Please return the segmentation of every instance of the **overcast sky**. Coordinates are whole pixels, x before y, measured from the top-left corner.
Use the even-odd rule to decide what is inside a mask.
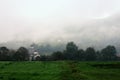
[[[118,21],[120,20],[116,17],[114,18],[110,16],[116,15],[119,16],[120,10],[120,0],[0,0],[0,42],[3,42],[15,40],[22,40],[41,41],[57,41],[59,42],[63,40],[70,40],[81,41],[79,42],[86,41],[84,42],[88,43],[91,41],[101,41],[108,40],[108,39],[112,40],[112,38],[118,38],[118,36],[114,33],[117,32],[115,31],[120,32],[119,23]],[[114,23],[110,24],[112,20]],[[109,17],[111,17],[110,19],[109,21]],[[110,27],[107,26],[112,26]]]

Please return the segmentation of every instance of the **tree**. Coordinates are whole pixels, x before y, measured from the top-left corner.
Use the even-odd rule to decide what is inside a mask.
[[[0,50],[0,60],[5,61],[7,61],[9,58],[9,49],[5,47],[1,47]]]
[[[66,59],[71,60],[75,60],[77,58],[75,56],[78,51],[78,48],[74,42],[69,42],[66,46],[66,50],[64,51],[65,57]]]
[[[82,49],[78,50],[78,51],[76,56],[77,60],[84,61],[85,59],[85,51]]]
[[[25,61],[29,59],[29,55],[28,50],[24,47],[20,47],[14,55],[14,59],[18,61]]]
[[[107,61],[111,60],[115,60],[116,58],[116,54],[117,52],[115,47],[110,45],[105,48],[101,50],[102,58],[102,60]]]
[[[51,56],[53,61],[54,60],[63,60],[64,58],[63,53],[59,51],[58,51],[56,52],[54,52]]]
[[[86,49],[85,56],[85,57],[87,61],[91,61],[96,60],[96,53],[94,49],[95,48],[89,47]]]
[[[101,61],[102,60],[102,56],[100,52],[101,51],[96,51],[96,60]]]
[[[13,61],[14,59],[13,55],[17,52],[14,50],[9,50],[9,55],[8,53],[9,58],[8,59],[9,61]]]

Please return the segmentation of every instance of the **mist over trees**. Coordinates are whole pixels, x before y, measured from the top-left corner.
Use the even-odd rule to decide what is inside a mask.
[[[35,60],[40,61],[50,61],[65,60],[71,60],[86,61],[113,61],[118,60],[118,59],[117,55],[116,57],[117,51],[115,47],[116,46],[110,45],[106,46],[106,47],[99,51],[95,50],[93,47],[89,47],[85,49],[87,50],[81,49],[79,49],[77,45],[73,42],[68,42],[66,45],[66,46],[65,50],[61,51],[56,51],[54,52],[50,55],[40,54],[40,57]],[[0,47],[0,61],[28,61],[30,57],[29,51],[30,50],[24,47],[20,47],[19,49],[15,50],[11,50],[6,47]],[[39,51],[40,50],[42,50],[37,47],[35,49]],[[36,45],[31,45],[34,46]],[[48,50],[47,48],[46,50]]]
[[[54,52],[59,51],[63,51],[65,48],[65,44],[54,44],[53,42],[53,45],[48,43],[41,44],[37,43],[39,44],[32,43],[32,45],[30,46],[34,47],[35,51],[39,52],[40,54],[45,55],[45,54],[49,55]]]

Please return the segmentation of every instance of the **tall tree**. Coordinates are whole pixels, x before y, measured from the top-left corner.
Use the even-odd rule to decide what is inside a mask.
[[[74,42],[69,42],[66,46],[66,51],[64,51],[65,55],[65,58],[69,60],[75,60],[77,58],[75,57],[77,52],[78,52],[78,48]]]

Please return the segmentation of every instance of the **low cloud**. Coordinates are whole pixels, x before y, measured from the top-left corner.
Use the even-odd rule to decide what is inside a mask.
[[[78,20],[74,22],[74,21],[67,20],[69,21],[56,20],[56,21],[54,20],[50,22],[49,21],[49,20],[43,23],[42,22],[40,23],[36,21],[38,20],[29,21],[29,19],[27,23],[27,20],[20,20],[16,22],[15,19],[17,18],[12,19],[8,19],[8,23],[6,24],[1,22],[0,26],[1,25],[5,25],[1,27],[0,33],[1,39],[1,43],[6,42],[14,42],[19,41],[23,42],[24,41],[28,41],[38,43],[49,43],[53,44],[66,43],[70,41],[73,41],[78,44],[81,48],[85,48],[89,46],[92,46],[97,48],[106,46],[107,45],[118,45],[120,42],[120,35],[119,37],[120,31],[120,25],[119,20],[120,22],[120,17],[119,15],[115,15],[106,18],[100,19],[94,19],[82,22],[81,21],[79,22]],[[8,26],[9,24],[9,27],[4,27],[7,26]]]

